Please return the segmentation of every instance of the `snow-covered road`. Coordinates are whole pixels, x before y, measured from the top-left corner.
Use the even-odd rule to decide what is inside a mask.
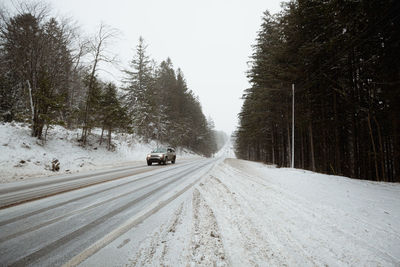
[[[149,171],[136,173],[94,185],[0,210],[0,261],[2,266],[25,266],[30,264],[44,266],[55,266],[63,264],[71,260],[78,263],[75,259],[83,259],[91,254],[93,243],[97,248],[102,246],[128,229],[134,226],[191,188],[215,164],[215,160],[204,159],[188,162],[178,162],[174,165],[146,167]],[[51,184],[46,180],[45,185],[35,188],[47,190]],[[71,180],[73,181],[85,179],[85,178]],[[107,174],[112,177],[113,172]],[[0,188],[10,186],[6,184]],[[40,193],[44,190],[36,190]],[[60,183],[55,183],[59,187]]]
[[[232,159],[225,159],[201,180],[195,187],[171,202],[164,208],[115,240],[82,263],[83,266],[255,266],[400,266],[400,185],[353,180],[343,177],[323,175],[301,170],[273,168],[262,164]]]
[[[221,158],[151,167],[152,171],[96,185],[5,209],[0,210],[0,258],[3,265],[16,264],[83,266],[343,266],[400,266],[400,185],[356,180],[343,177],[324,175],[296,169],[276,168],[263,164],[222,157]]]

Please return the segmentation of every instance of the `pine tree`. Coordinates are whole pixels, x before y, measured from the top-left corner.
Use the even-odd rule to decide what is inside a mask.
[[[173,93],[176,87],[176,79],[175,72],[173,68],[172,61],[168,58],[167,60],[161,62],[157,72],[156,83],[156,89],[157,117],[157,121],[159,130],[158,132],[159,140],[163,142],[170,142],[170,139],[173,135],[173,122],[174,118],[171,114],[174,112],[173,99]]]
[[[154,132],[153,127],[158,123],[156,106],[154,96],[154,79],[152,75],[149,58],[146,54],[146,46],[142,37],[140,37],[138,46],[137,44],[136,54],[130,65],[131,70],[124,70],[127,76],[126,79],[127,86],[124,88],[125,92],[124,98],[125,100],[125,104],[129,111],[132,118],[133,127],[137,133],[147,139],[153,137]]]
[[[112,83],[108,83],[105,88],[101,98],[100,104],[101,108],[101,116],[102,129],[108,130],[107,146],[110,151],[112,148],[111,140],[112,132],[119,128],[119,129],[127,130],[126,124],[127,126],[128,116],[126,110],[122,105],[118,98],[116,86]]]
[[[40,10],[36,15],[28,12],[19,14],[4,22],[1,32],[2,45],[1,47],[3,60],[2,67],[7,69],[7,75],[2,75],[2,83],[7,85],[9,89],[3,89],[11,102],[9,105],[9,119],[13,119],[15,113],[14,109],[17,103],[15,96],[24,96],[26,103],[26,109],[31,111],[24,116],[31,114],[32,130],[32,135],[41,139],[44,126],[58,121],[56,113],[60,110],[65,96],[64,86],[68,86],[69,76],[72,66],[72,62],[68,40],[70,38],[60,24],[55,18],[51,18],[47,21],[45,16],[42,15],[43,10]]]
[[[291,146],[296,146],[295,166],[327,173],[338,174],[365,179],[389,181],[399,181],[399,166],[394,159],[399,157],[398,110],[399,95],[398,76],[400,63],[392,59],[398,57],[399,49],[399,21],[396,15],[400,9],[400,4],[394,1],[319,1],[303,0],[288,2],[282,12],[274,16],[265,13],[254,50],[248,76],[252,88],[245,90],[243,107],[240,115],[240,126],[236,134],[236,142],[235,146],[238,157],[254,160],[261,160],[283,166],[290,166]],[[296,84],[296,105],[295,144],[291,144],[291,82]]]

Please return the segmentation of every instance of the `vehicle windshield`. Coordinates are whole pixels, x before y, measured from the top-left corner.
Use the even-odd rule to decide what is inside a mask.
[[[156,148],[158,149],[154,149],[154,150],[150,152],[153,153],[166,153],[167,151],[167,149],[165,148]]]

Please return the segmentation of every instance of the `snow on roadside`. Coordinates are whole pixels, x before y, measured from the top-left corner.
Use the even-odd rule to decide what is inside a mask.
[[[68,130],[60,126],[54,126],[48,131],[47,140],[44,144],[39,140],[30,136],[30,129],[28,125],[20,123],[2,123],[0,126],[0,183],[17,181],[40,176],[56,175],[64,173],[72,173],[123,165],[134,164],[144,164],[146,155],[156,146],[156,142],[142,143],[136,138],[131,135],[123,134],[113,135],[113,142],[115,145],[115,151],[111,152],[106,149],[105,140],[101,146],[97,143],[100,138],[100,131],[95,129],[89,140],[90,145],[86,148],[81,147],[77,141],[80,134],[80,130]],[[177,154],[178,160],[187,158],[200,157],[191,152],[181,149],[177,149]],[[58,159],[60,163],[60,172],[55,172],[51,171],[51,163],[53,159]]]
[[[222,242],[221,231],[212,210],[195,186],[185,191],[175,199],[170,201],[161,200],[178,192],[169,192],[158,201],[160,203],[165,203],[166,205],[139,224],[120,236],[80,264],[79,266],[205,266],[230,266]],[[204,169],[200,177],[209,177],[209,169]]]
[[[400,184],[394,184],[355,180],[343,177],[324,175],[301,170],[273,168],[263,164],[232,159],[226,159],[224,163],[217,167],[211,177],[205,181],[200,191],[213,211],[219,225],[223,242],[229,258],[234,266],[324,266],[400,266]]]
[[[355,180],[344,177],[325,175],[297,169],[275,168],[264,164],[228,158],[222,161],[209,172],[190,190],[114,241],[85,261],[81,266],[253,266],[400,266],[400,184],[394,184]]]

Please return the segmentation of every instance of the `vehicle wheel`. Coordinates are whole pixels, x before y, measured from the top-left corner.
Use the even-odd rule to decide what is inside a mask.
[[[175,164],[176,157],[175,156],[171,162],[173,164]]]
[[[150,166],[152,165],[152,162],[148,161],[147,160],[147,165]]]

